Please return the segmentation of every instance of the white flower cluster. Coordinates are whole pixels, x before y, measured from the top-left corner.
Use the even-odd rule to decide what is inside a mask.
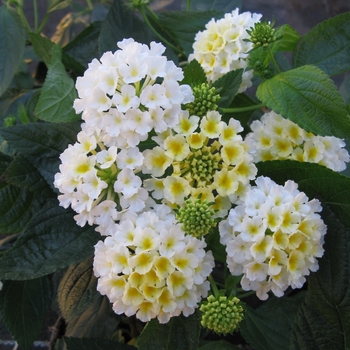
[[[326,230],[326,226],[318,213],[322,210],[320,202],[315,199],[309,201],[307,196],[297,189],[298,185],[292,181],[287,181],[284,186],[279,185],[266,177],[260,177],[255,180],[256,184],[246,194],[244,203],[231,210],[227,219],[219,223],[220,242],[226,246],[227,262],[230,271],[234,276],[243,274],[241,285],[244,290],[254,290],[259,298],[263,300],[267,299],[270,290],[278,297],[282,296],[288,287],[301,288],[305,281],[305,276],[318,269],[317,258],[322,256],[324,251],[322,247]]]
[[[260,120],[253,121],[251,125],[252,133],[248,134],[246,140],[255,144],[256,151],[254,161],[278,160],[291,159],[301,162],[306,162],[317,163],[339,172],[346,169],[346,164],[350,159],[343,140],[332,136],[315,136],[314,134],[307,132],[296,124],[272,111],[263,115]]]
[[[152,178],[144,180],[144,185],[152,194],[155,199],[159,199],[171,206],[182,205],[188,197],[197,199],[200,195],[201,200],[216,203],[213,207],[218,217],[226,216],[231,206],[243,192],[249,188],[249,181],[254,180],[257,172],[249,146],[239,134],[243,129],[239,121],[231,118],[228,123],[221,120],[221,114],[216,111],[210,111],[201,119],[197,116],[190,116],[187,111],[183,111],[178,125],[174,128],[174,132],[170,132],[165,135],[159,135],[154,138],[160,145],[143,152],[144,158],[144,164],[142,170],[145,174],[151,174]]]
[[[148,192],[141,187],[142,181],[136,174],[143,163],[143,156],[138,147],[139,143],[146,140],[150,131],[164,132],[178,124],[182,104],[193,100],[192,89],[187,85],[181,85],[177,82],[183,79],[183,72],[172,61],[168,61],[162,54],[166,48],[162,44],[151,42],[150,48],[131,39],[126,39],[118,43],[120,50],[104,53],[100,60],[94,59],[90,64],[83,77],[78,77],[76,85],[79,97],[73,104],[77,113],[82,112],[83,124],[76,143],[68,147],[61,155],[60,172],[56,174],[54,184],[62,194],[58,198],[63,207],[71,206],[78,214],[75,218],[80,226],[96,224],[102,227],[107,227],[117,219],[116,202],[120,203],[121,209],[142,210],[148,197]]]
[[[248,87],[252,86],[251,80],[253,76],[252,70],[246,70],[248,63],[247,59],[249,51],[253,48],[253,44],[244,40],[250,37],[246,30],[254,26],[261,18],[261,14],[246,12],[239,14],[238,8],[230,13],[225,14],[224,18],[217,20],[213,19],[206,24],[205,30],[197,33],[195,37],[195,41],[193,45],[193,53],[189,56],[189,60],[196,59],[203,68],[209,81],[214,81],[230,71],[242,68],[245,70],[242,77],[242,81],[239,92],[245,91]]]
[[[207,296],[210,285],[207,279],[214,266],[214,260],[211,253],[204,250],[206,243],[192,236],[185,236],[168,207],[160,205],[148,211],[137,214],[129,211],[122,215],[120,223],[114,225],[113,233],[107,236],[104,242],[100,241],[95,247],[94,272],[98,279],[98,289],[100,293],[107,296],[113,304],[113,310],[118,314],[129,316],[136,314],[137,318],[145,322],[157,317],[160,323],[166,323],[172,317],[183,313],[186,317],[194,312],[202,298]]]

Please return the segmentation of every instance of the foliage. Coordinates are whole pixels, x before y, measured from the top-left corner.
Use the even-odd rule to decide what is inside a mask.
[[[40,25],[37,20],[31,29],[23,12],[22,1],[9,0],[0,7],[0,66],[0,278],[3,285],[0,294],[0,314],[10,333],[23,349],[29,349],[39,333],[49,311],[63,318],[66,324],[64,336],[51,345],[56,349],[151,349],[234,349],[244,342],[259,350],[288,349],[331,349],[350,348],[349,328],[350,296],[350,185],[349,170],[338,173],[322,165],[290,160],[261,161],[257,165],[259,175],[268,176],[282,186],[286,180],[294,180],[310,199],[318,198],[324,207],[321,216],[327,226],[323,257],[319,259],[320,270],[311,273],[303,290],[288,290],[282,298],[272,297],[265,303],[241,289],[240,276],[230,276],[226,266],[226,251],[220,243],[217,227],[209,232],[206,241],[216,260],[211,282],[213,292],[217,292],[215,281],[228,296],[236,296],[243,301],[245,316],[238,331],[228,336],[218,336],[202,328],[200,310],[187,317],[183,315],[172,317],[168,323],[162,324],[155,318],[145,324],[133,316],[116,315],[108,298],[97,291],[97,280],[93,268],[94,247],[101,238],[94,225],[81,227],[76,224],[73,210],[61,208],[57,199],[58,191],[54,185],[54,176],[59,170],[61,152],[75,142],[82,123],[81,115],[74,110],[73,103],[78,96],[75,84],[93,59],[98,58],[107,51],[117,51],[116,42],[129,38],[148,45],[152,40],[162,42],[166,47],[166,56],[184,69],[183,85],[197,86],[208,82],[204,70],[196,60],[188,61],[196,35],[212,18],[217,19],[241,5],[239,1],[183,1],[182,11],[153,12],[146,1],[127,1],[87,1],[85,8],[66,0],[47,0],[47,14]],[[256,94],[241,91],[243,68],[230,71],[211,84],[221,96],[218,107],[226,122],[232,117],[241,122],[245,134],[249,133],[251,122],[260,118],[264,111],[273,110],[314,135],[339,137],[350,143],[350,90],[349,75],[338,88],[331,77],[350,72],[349,13],[344,13],[319,24],[303,37],[288,25],[277,27],[272,42],[264,48],[254,47],[249,65],[258,72]],[[86,26],[78,34],[68,35],[66,29],[51,39],[44,37],[42,32],[51,14],[68,6],[72,7],[70,30],[83,17]],[[36,66],[33,79],[26,64],[29,58]],[[281,64],[286,56],[292,54],[291,66]],[[155,146],[150,138],[140,146],[146,148]]]

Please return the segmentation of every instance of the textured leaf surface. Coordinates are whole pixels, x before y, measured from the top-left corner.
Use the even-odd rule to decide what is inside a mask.
[[[93,259],[90,258],[78,264],[70,266],[64,275],[59,285],[58,292],[58,303],[63,316],[69,322],[72,318],[77,316],[84,312],[92,302],[100,296],[100,294],[97,290],[97,280],[94,275],[92,267]]]
[[[135,349],[135,347],[122,343],[120,343],[110,340],[98,338],[84,338],[64,337],[65,342],[68,350],[125,350],[130,350]]]
[[[24,53],[26,33],[21,21],[15,10],[8,6],[4,5],[0,7],[0,58],[1,56],[0,65],[0,96],[3,94],[10,84],[12,79],[16,72],[22,59],[23,53]]]
[[[79,262],[87,258],[93,254],[94,246],[100,237],[99,233],[95,232],[93,227],[87,226],[82,228],[78,226],[73,218],[75,214],[70,210],[66,210],[58,206],[57,200],[50,200],[42,210],[29,224],[13,246],[13,247],[1,256],[0,263],[0,280],[6,279],[25,280],[40,277]]]
[[[31,123],[25,125],[21,124],[6,128],[0,128],[0,135],[18,152],[25,155],[42,156],[45,154],[46,157],[54,156],[58,157],[69,144],[75,143],[77,134],[80,128],[80,123],[47,124],[43,123]]]
[[[331,76],[342,73],[350,69],[350,11],[339,15],[321,23],[315,27],[300,40],[293,53],[293,63],[295,67],[312,64],[317,66]]]
[[[200,85],[203,83],[207,83],[207,80],[206,75],[201,65],[196,60],[192,60],[189,64],[185,66],[184,71],[184,78],[181,83],[182,84],[187,84],[193,86]]]
[[[5,322],[8,329],[19,344],[24,349],[29,349],[37,337],[43,325],[45,316],[52,299],[52,293],[49,280],[46,276],[41,278],[25,281],[4,281],[3,288],[0,292],[0,310],[2,317]]]
[[[350,335],[349,333],[350,325],[350,231],[349,226],[345,226],[329,208],[323,208],[323,217],[327,226],[327,233],[325,239],[325,252],[323,257],[319,261],[320,269],[315,273],[310,276],[306,298],[299,313],[297,321],[293,329],[291,347],[292,350],[304,349],[319,349],[323,350],[334,349],[350,349]]]
[[[290,335],[292,327],[295,321],[296,316],[301,303],[304,299],[304,293],[299,293],[292,297],[284,297],[280,299],[279,298],[273,297],[263,304],[262,306],[255,310],[248,306],[245,307],[245,317],[241,324],[240,330],[242,335],[249,343],[253,347],[260,350],[273,350],[288,349],[290,342]]]
[[[188,317],[181,316],[171,318],[169,322],[165,324],[160,324],[157,319],[154,319],[147,323],[147,324],[140,336],[138,342],[140,349],[145,350],[157,350],[161,349],[168,350],[179,349],[194,350],[198,348],[198,342],[200,330],[200,317],[198,313],[196,313]]]
[[[346,110],[344,102],[331,79],[321,70],[314,66],[303,66],[298,68],[279,74],[270,79],[263,82],[257,89],[257,97],[271,109],[296,123],[301,127],[308,131],[318,135],[331,135],[346,139],[350,133],[350,118]]]
[[[149,28],[137,17],[130,11],[127,10],[127,8],[122,0],[114,0],[105,20],[102,25],[99,40],[99,50],[101,55],[105,52],[110,51],[114,52],[118,49],[117,42],[127,38],[132,38],[136,41],[142,43],[148,44],[155,39]]]
[[[57,45],[53,47],[52,59],[50,62],[47,74],[38,103],[35,109],[35,113],[39,119],[55,123],[64,122],[69,122],[79,120],[80,116],[76,114],[73,108],[73,103],[77,96],[73,80],[68,76],[65,67],[62,63],[60,49]]]

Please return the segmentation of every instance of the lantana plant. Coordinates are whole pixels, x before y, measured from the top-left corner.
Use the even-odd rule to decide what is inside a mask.
[[[98,4],[87,1],[87,7],[72,17],[90,18],[91,23],[64,46],[43,36],[42,31],[51,12],[67,7],[70,1],[48,1],[48,12],[40,26],[36,19],[33,30],[26,20],[22,2],[9,0],[0,9],[0,50],[6,59],[0,65],[2,118],[0,156],[1,239],[0,270],[0,314],[6,328],[23,349],[29,349],[38,336],[48,313],[57,317],[48,346],[53,349],[220,349],[244,347],[258,349],[337,349],[350,347],[347,331],[350,327],[347,311],[350,307],[349,217],[350,191],[348,143],[350,139],[349,80],[345,73],[350,70],[348,43],[350,13],[344,13],[319,24],[303,37],[289,25],[276,25],[274,21],[233,6],[230,10],[211,7],[204,11],[194,10],[191,1],[184,2],[184,11],[154,12],[149,1],[137,0]],[[38,63],[34,78],[22,68],[29,59]],[[344,75],[344,82],[337,87],[331,77]]]

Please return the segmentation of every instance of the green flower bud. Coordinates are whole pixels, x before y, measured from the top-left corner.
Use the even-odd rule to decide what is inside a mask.
[[[231,333],[239,328],[239,324],[243,319],[244,315],[244,311],[240,301],[238,298],[234,297],[227,298],[226,296],[221,296],[215,297],[214,295],[210,295],[204,303],[200,306],[200,310],[202,313],[202,317],[201,322],[202,326],[211,330],[218,334],[227,335],[225,334]]]
[[[6,117],[4,120],[4,126],[7,127],[13,126],[17,124],[16,118],[13,116],[9,116],[10,117]]]
[[[220,97],[215,87],[210,87],[208,83],[203,83],[200,85],[193,87],[194,101],[186,105],[187,109],[191,115],[195,115],[201,117],[207,114],[208,111],[216,110],[218,107],[217,102],[219,101]]]
[[[254,47],[258,47],[262,46],[265,47],[272,43],[276,41],[276,37],[275,34],[276,30],[277,29],[273,28],[274,23],[272,23],[266,20],[265,22],[259,22],[255,23],[254,27],[250,28],[252,29],[247,31],[250,36],[250,38],[246,40],[249,41],[253,43]]]
[[[186,201],[184,206],[180,207],[176,215],[177,220],[182,224],[181,228],[185,233],[193,236],[199,238],[209,233],[210,229],[216,225],[216,222],[213,216],[215,213],[214,209],[210,209],[211,204],[213,204],[199,198],[194,201],[190,199]]]

